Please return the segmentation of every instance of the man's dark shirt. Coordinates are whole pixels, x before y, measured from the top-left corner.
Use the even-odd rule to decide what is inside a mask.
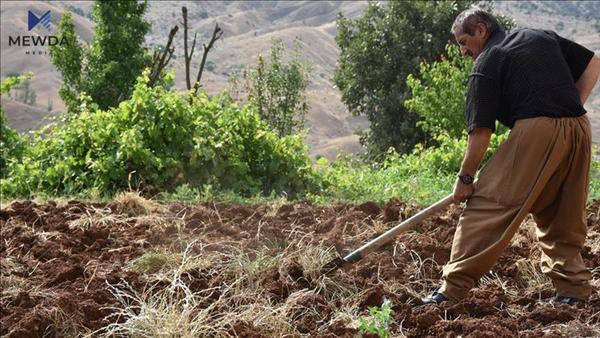
[[[469,82],[466,109],[467,128],[469,133],[476,128],[489,128],[495,131],[495,119],[511,129],[517,119],[542,116],[555,117],[576,117],[585,114],[575,83],[584,71],[595,53],[576,43],[561,37],[554,32],[531,29],[520,29],[507,34],[501,31],[494,33],[489,39],[475,63]]]

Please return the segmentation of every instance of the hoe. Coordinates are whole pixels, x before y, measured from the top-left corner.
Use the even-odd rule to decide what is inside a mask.
[[[321,271],[322,274],[329,274],[335,272],[337,269],[348,266],[358,261],[370,253],[389,242],[399,234],[409,230],[427,218],[443,210],[451,204],[453,200],[453,196],[451,194],[399,224],[395,226],[376,238],[370,241],[351,253],[342,258],[338,257],[326,264]]]

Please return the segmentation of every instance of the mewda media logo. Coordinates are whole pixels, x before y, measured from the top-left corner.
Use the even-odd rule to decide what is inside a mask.
[[[48,31],[52,30],[51,29],[51,21],[50,16],[51,18],[50,10],[49,10],[41,16],[39,18],[36,14],[30,10],[28,10],[28,31],[30,31],[39,24],[43,27]]]
[[[9,47],[17,47],[24,48],[24,54],[29,55],[49,55],[49,51],[47,47],[52,46],[69,44],[69,41],[65,38],[60,39],[56,35],[52,35],[53,26],[51,19],[51,11],[49,10],[41,14],[33,10],[28,10],[27,13],[28,31],[29,35],[25,35],[9,36]]]

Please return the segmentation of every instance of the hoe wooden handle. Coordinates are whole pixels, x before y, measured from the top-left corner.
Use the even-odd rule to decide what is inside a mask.
[[[388,243],[399,234],[409,230],[426,219],[427,218],[440,212],[449,206],[453,201],[453,195],[451,194],[423,210],[422,210],[410,218],[395,226],[376,238],[372,240],[346,256],[342,259],[347,263],[353,263],[359,260],[371,252]]]

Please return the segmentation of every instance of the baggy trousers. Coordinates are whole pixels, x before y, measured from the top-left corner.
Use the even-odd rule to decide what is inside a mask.
[[[591,293],[589,282],[591,274],[584,264],[580,253],[586,239],[587,226],[585,208],[587,198],[591,155],[591,135],[589,119],[584,115],[576,118],[558,118],[540,117],[518,120],[507,138],[480,172],[473,194],[467,202],[454,236],[450,260],[443,270],[442,285],[439,291],[449,298],[455,300],[462,299],[481,277],[490,270],[503,251],[509,244],[521,223],[529,213],[533,214],[542,251],[541,268],[550,277],[559,295],[587,299]]]

